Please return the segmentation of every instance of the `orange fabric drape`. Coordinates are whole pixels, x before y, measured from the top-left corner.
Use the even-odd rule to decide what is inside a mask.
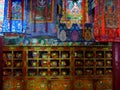
[[[105,23],[104,19],[105,13],[104,15],[105,11],[103,7],[102,9],[102,27],[101,32],[103,37],[105,34]],[[103,5],[104,7],[104,0],[103,1]]]

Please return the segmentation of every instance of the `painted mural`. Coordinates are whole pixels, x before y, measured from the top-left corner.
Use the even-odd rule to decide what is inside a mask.
[[[55,22],[56,17],[56,3],[58,2],[54,3],[54,0],[37,0],[36,2],[32,0],[5,0],[5,10],[4,21],[2,25],[2,29],[1,33],[16,33],[21,34],[19,33],[24,33],[26,37],[31,37],[29,38],[36,37],[46,37],[50,38],[51,37],[55,37],[56,35],[56,20]],[[36,3],[38,4],[38,7],[34,8],[32,7],[35,7]],[[43,12],[41,13],[41,15],[39,11]],[[46,14],[46,12],[47,10],[48,14]],[[43,6],[44,1],[45,3]],[[45,5],[48,4],[47,6]],[[35,15],[37,16],[32,16]],[[42,17],[41,19],[39,18]],[[53,7],[54,5],[55,7]],[[30,4],[31,3],[33,4]],[[32,8],[32,11],[31,10]],[[32,15],[31,14],[32,12]],[[45,16],[46,15],[48,16]],[[46,19],[48,20],[45,20]],[[12,37],[12,34],[11,35]]]
[[[26,13],[27,11],[26,15],[27,19],[26,23],[27,21],[26,37],[35,37],[39,38],[42,37],[47,38],[45,37],[49,38],[53,38],[54,37],[55,39],[56,35],[56,10],[57,2],[54,2],[54,0],[35,0],[37,1],[33,0],[27,0],[26,3],[27,3],[26,8],[27,6]]]
[[[38,41],[39,45],[51,45],[54,43],[61,45],[66,45],[66,43],[72,45],[71,43],[78,43],[76,44],[83,42],[94,42],[94,36],[96,41],[104,42],[108,41],[113,42],[119,42],[120,40],[120,27],[119,23],[120,23],[119,17],[120,13],[118,11],[120,8],[116,6],[118,6],[120,2],[119,0],[105,0],[107,1],[101,0],[96,0],[95,3],[95,8],[94,27],[94,31],[93,28],[93,24],[87,22],[87,9],[85,6],[87,6],[87,2],[84,6],[82,0],[77,0],[77,2],[72,2],[72,0],[57,0],[57,3],[53,0],[36,0],[35,2],[32,0],[5,0],[4,5],[2,4],[0,8],[2,8],[1,11],[4,6],[4,16],[5,17],[0,17],[2,19],[3,18],[2,29],[0,30],[1,34],[8,35],[7,33],[11,34],[12,38],[18,38],[20,34],[24,34],[22,38],[20,39],[19,44],[26,42],[26,37],[28,39],[27,43],[30,45],[31,40],[29,40],[34,38],[39,40]],[[8,41],[4,41],[8,44],[14,44],[16,43],[11,43],[11,39],[9,42],[8,36],[7,37]],[[13,36],[14,34],[12,33],[17,33],[18,35]],[[84,15],[86,16],[80,16],[85,12]],[[36,8],[33,6],[37,5],[37,7]],[[45,13],[46,12],[49,14],[45,15]],[[80,23],[78,22],[83,22],[85,23]],[[2,10],[1,14],[3,14]],[[80,20],[79,21],[75,21],[78,20]],[[26,43],[24,44],[27,45]]]
[[[85,8],[83,4],[82,0],[78,0],[78,2],[74,3],[70,0],[65,0],[65,2],[63,2],[60,0],[59,0],[56,2],[53,0],[35,0],[37,1],[31,0],[13,0],[8,2],[8,0],[6,0],[6,4],[5,11],[6,15],[4,17],[4,21],[2,31],[4,34],[4,44],[9,45],[28,45],[47,46],[68,46],[87,45],[91,44],[94,42],[93,31],[93,24],[91,23],[79,23],[83,21],[86,16],[82,16]],[[66,20],[61,21],[64,17],[65,15],[66,19]],[[64,15],[64,10],[66,10],[66,12]],[[79,20],[80,22],[76,21]],[[24,3],[21,2],[25,1],[24,2]],[[67,6],[67,7],[64,6],[68,5]],[[11,10],[11,14],[10,12]]]

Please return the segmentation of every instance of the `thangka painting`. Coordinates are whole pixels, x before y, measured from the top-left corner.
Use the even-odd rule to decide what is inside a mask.
[[[66,6],[66,19],[68,20],[72,20],[70,19],[77,20],[75,19],[79,20],[82,20],[82,7],[81,2],[83,1],[79,0],[78,2],[72,2],[71,0],[67,0],[66,4],[65,2]]]
[[[69,22],[70,21],[72,23],[79,23],[79,24],[83,22],[85,17],[86,17],[85,14],[85,2],[82,2],[85,0],[76,0],[76,2],[75,2],[72,0],[63,0],[62,9],[63,7],[62,14],[63,15],[61,21],[61,22],[65,23],[63,22]]]
[[[8,5],[8,10],[7,8],[8,14],[8,18],[12,20],[22,20],[24,15],[24,0],[9,0]]]
[[[120,17],[119,19],[120,15],[120,9],[119,4],[120,6],[120,1],[118,0],[96,0],[95,3],[96,8],[95,6],[94,24],[94,36],[96,41],[103,42],[120,42]]]
[[[31,22],[43,23],[46,22],[52,22],[53,21],[54,7],[54,0],[31,0],[30,3],[30,8],[31,8],[30,12],[30,16]]]
[[[2,26],[2,31],[0,32],[5,33],[25,33],[26,29],[26,25],[25,10],[25,6],[24,8],[25,4],[25,1],[23,0],[5,0],[4,16],[4,18]]]
[[[118,20],[118,16],[117,5],[117,3],[118,5],[117,0],[105,0],[105,18],[104,16],[105,20],[105,24],[106,28],[114,28],[112,29],[117,28],[118,28],[118,23],[119,25]]]

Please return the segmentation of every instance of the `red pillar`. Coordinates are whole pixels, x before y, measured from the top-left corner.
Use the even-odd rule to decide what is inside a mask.
[[[120,90],[120,43],[113,43],[113,90]]]
[[[0,37],[0,90],[3,90],[2,87],[3,89],[2,85],[3,87],[2,76],[2,53],[3,43],[3,39],[4,38]]]

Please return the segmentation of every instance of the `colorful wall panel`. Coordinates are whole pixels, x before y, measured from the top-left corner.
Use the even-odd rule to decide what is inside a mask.
[[[84,34],[85,34],[83,37],[83,32],[82,25],[80,24],[72,24],[71,28],[67,28],[67,25],[65,24],[60,24],[59,26],[58,35],[58,39],[63,42],[67,41],[70,42],[93,42],[94,41],[93,30],[93,25],[89,23],[86,23],[84,26]]]
[[[88,79],[78,79],[78,78],[74,80],[74,89],[72,90],[94,90],[93,87],[93,81]]]
[[[69,80],[51,80],[51,86],[50,90],[71,90],[71,81]]]
[[[26,83],[27,87],[26,90],[49,90],[48,87],[48,80],[47,79],[43,79],[31,77],[32,78],[27,78],[27,82]]]
[[[110,90],[112,87],[112,80],[110,79],[102,79],[104,80],[100,80],[96,81],[95,86],[96,84],[96,90]]]
[[[26,90],[24,86],[25,84],[23,78],[17,78],[7,77],[9,78],[5,77],[7,78],[3,78],[3,86],[4,84],[3,90]]]

